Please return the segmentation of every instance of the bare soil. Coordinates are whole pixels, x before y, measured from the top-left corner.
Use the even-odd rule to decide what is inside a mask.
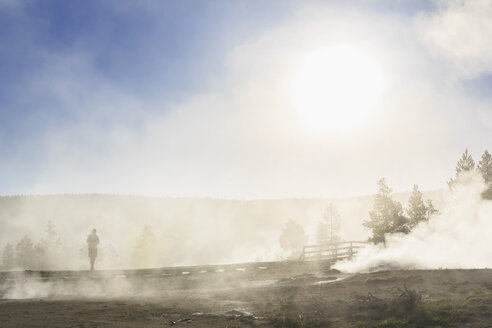
[[[328,269],[326,265],[294,265],[285,265],[272,270],[268,267],[250,266],[245,268],[229,267],[222,271],[216,270],[174,271],[173,275],[162,271],[126,272],[124,288],[117,293],[113,290],[103,290],[100,286],[109,286],[117,273],[107,273],[99,276],[89,273],[72,273],[73,279],[67,273],[59,275],[39,274],[35,276],[41,285],[51,283],[54,290],[43,290],[46,295],[21,299],[8,299],[9,293],[21,279],[26,282],[25,276],[5,275],[1,277],[0,327],[230,327],[484,327],[492,327],[492,270],[397,270],[351,275]],[[83,285],[77,283],[84,274],[89,278]],[[98,289],[99,294],[89,294],[91,288]],[[70,284],[79,287],[70,289]]]

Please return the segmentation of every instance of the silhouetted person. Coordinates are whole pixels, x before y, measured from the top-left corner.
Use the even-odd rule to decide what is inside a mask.
[[[94,266],[95,260],[97,256],[97,247],[99,243],[99,239],[96,233],[96,229],[92,229],[91,235],[90,233],[87,238],[88,250],[90,261],[91,267],[91,271],[94,270]]]

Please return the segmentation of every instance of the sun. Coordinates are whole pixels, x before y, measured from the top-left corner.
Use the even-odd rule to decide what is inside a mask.
[[[376,61],[366,52],[356,46],[348,45],[333,45],[326,47],[319,48],[309,53],[302,58],[293,75],[290,92],[292,104],[295,109],[299,122],[312,132],[341,133],[349,132],[361,127],[370,117],[384,93],[384,78],[382,70]]]

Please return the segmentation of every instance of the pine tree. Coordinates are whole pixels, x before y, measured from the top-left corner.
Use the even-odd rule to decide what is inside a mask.
[[[158,249],[157,240],[150,227],[149,226],[145,226],[141,234],[138,238],[134,249],[133,258],[135,266],[141,268],[146,268],[153,267],[158,265]]]
[[[36,258],[37,263],[36,267],[40,269],[59,269],[61,262],[61,242],[56,230],[56,228],[52,221],[48,221],[46,225],[45,231],[45,235],[40,241],[34,248],[37,255]]]
[[[427,206],[426,204],[427,210],[427,220],[428,220],[434,215],[436,215],[440,213],[434,206],[432,202],[433,201],[429,199],[425,202],[427,202]]]
[[[458,181],[463,174],[473,171],[475,168],[475,163],[471,155],[471,154],[468,153],[468,149],[465,149],[465,151],[462,156],[458,161],[455,170],[455,178],[450,179],[448,183],[449,188],[452,189],[454,184]]]
[[[465,172],[473,171],[475,168],[475,163],[471,155],[471,154],[468,153],[468,149],[465,149],[465,151],[460,159],[457,163],[456,170],[456,172],[458,175]]]
[[[412,229],[419,223],[423,221],[427,221],[431,216],[438,213],[438,212],[434,207],[431,200],[427,200],[427,205],[423,202],[422,194],[419,190],[417,185],[414,185],[413,188],[412,193],[409,199],[409,203],[407,211],[409,222],[409,228]]]
[[[280,245],[284,250],[291,252],[291,257],[294,257],[301,253],[302,248],[306,243],[308,238],[303,228],[293,220],[289,220],[283,230],[281,235],[279,239]]]
[[[2,254],[2,265],[5,270],[10,270],[14,268],[15,264],[15,257],[14,250],[13,246],[9,243],[7,243]]]
[[[340,233],[340,216],[338,212],[333,204],[329,204],[327,208],[325,209],[324,216],[323,216],[326,226],[327,224],[328,236],[328,241],[331,242],[335,242],[340,240],[339,231]]]
[[[419,190],[417,185],[414,185],[413,188],[412,193],[409,199],[409,206],[407,210],[407,214],[409,219],[409,225],[411,229],[418,224],[418,223],[427,219],[427,208],[422,198],[422,194]]]
[[[486,149],[480,160],[477,167],[478,170],[482,176],[487,186],[487,189],[482,193],[482,197],[485,199],[492,199],[492,157]]]
[[[396,232],[407,233],[411,230],[409,228],[408,219],[403,214],[403,210],[402,206],[399,202],[392,200],[391,195],[392,190],[386,183],[384,178],[377,182],[379,189],[378,193],[374,197],[374,201],[373,210],[369,212],[370,219],[363,222],[363,225],[367,228],[371,229],[372,233],[371,242],[378,243],[386,243],[385,234],[390,233],[398,233]]]
[[[16,246],[16,257],[17,255],[16,261],[19,266],[24,269],[31,269],[35,267],[35,253],[32,242],[30,238],[25,236]]]

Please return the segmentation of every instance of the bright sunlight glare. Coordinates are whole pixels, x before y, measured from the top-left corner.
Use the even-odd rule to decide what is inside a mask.
[[[292,103],[297,113],[298,120],[311,132],[320,133],[344,133],[352,131],[358,128],[368,120],[382,97],[384,90],[384,80],[382,71],[377,62],[361,49],[350,45],[333,45],[312,51],[302,58],[293,76],[291,88]]]

